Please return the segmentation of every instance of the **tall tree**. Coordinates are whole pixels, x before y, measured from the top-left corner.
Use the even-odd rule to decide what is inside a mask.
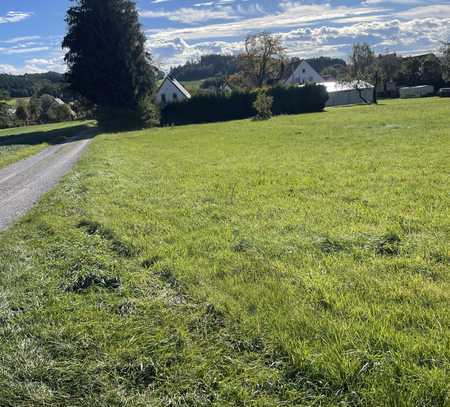
[[[368,44],[364,43],[358,43],[353,45],[352,53],[349,59],[349,64],[347,70],[347,79],[355,81],[355,88],[359,91],[361,99],[365,100],[362,95],[362,91],[360,86],[360,82],[368,82],[374,85],[373,94],[373,99],[374,103],[377,103],[377,88],[380,78],[380,70],[374,52]]]
[[[238,75],[239,79],[244,86],[250,88],[257,88],[274,84],[282,78],[286,64],[285,48],[282,43],[281,37],[265,32],[249,35],[246,39],[244,53],[240,55],[238,59],[239,73]]]
[[[409,57],[403,59],[401,66],[401,84],[407,86],[416,86],[420,84],[421,60],[417,57]]]
[[[396,82],[398,78],[400,72],[401,64],[401,59],[395,53],[393,54],[378,55],[376,62],[376,66],[379,72],[380,76],[380,80],[382,83],[383,88],[383,92],[386,96],[389,82]]]
[[[25,123],[25,125],[28,125],[29,121],[29,112],[27,103],[23,101],[20,101],[16,109],[16,116],[18,120]]]
[[[151,102],[156,84],[156,74],[151,62],[151,57],[145,47],[146,39],[142,31],[135,2],[130,0],[72,0],[75,4],[68,10],[66,18],[68,30],[62,45],[67,51],[65,59],[69,69],[67,76],[72,88],[97,106],[102,118],[113,118],[121,117],[139,124],[152,124],[155,120],[156,110]]]
[[[422,84],[432,84],[435,88],[439,88],[443,83],[443,69],[441,60],[437,56],[430,54],[425,57],[422,61],[420,69],[420,76]]]
[[[444,42],[442,45],[441,54],[442,52],[442,60],[443,74],[443,78],[446,82],[450,82],[450,42]]]

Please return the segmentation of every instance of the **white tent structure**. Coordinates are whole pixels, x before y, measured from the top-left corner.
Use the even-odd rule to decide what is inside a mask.
[[[156,94],[156,100],[158,104],[164,105],[183,101],[191,99],[191,95],[176,79],[166,76]]]
[[[354,81],[352,82],[323,82],[318,84],[324,86],[329,94],[329,99],[326,106],[336,106],[357,104],[372,103],[374,102],[374,86],[366,82],[360,81]]]
[[[400,91],[400,98],[404,99],[407,98],[418,98],[423,97],[430,96],[434,94],[434,86],[430,85],[421,85],[423,86],[409,87],[404,87],[400,88],[399,93]]]

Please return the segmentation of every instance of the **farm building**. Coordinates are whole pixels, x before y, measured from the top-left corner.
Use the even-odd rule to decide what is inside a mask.
[[[327,103],[327,106],[333,106],[368,103],[373,103],[374,99],[374,86],[366,82],[348,82],[348,83],[333,81],[325,81],[321,75],[307,62],[303,61],[289,78],[285,82],[286,85],[303,85],[309,83],[314,83],[325,86],[330,97]]]
[[[169,76],[166,77],[159,88],[156,95],[156,100],[158,104],[164,105],[183,101],[191,99],[190,93],[184,88],[182,84],[175,79]]]
[[[418,98],[422,97],[431,96],[434,94],[434,87],[431,85],[421,85],[423,86],[409,87],[404,87],[400,88],[399,93],[400,91],[400,98],[404,99],[407,98]]]
[[[292,74],[285,82],[286,85],[290,85],[310,83],[317,83],[324,82],[323,78],[308,62],[304,61],[300,63],[300,64]]]
[[[356,82],[349,82],[345,83],[337,82],[323,82],[318,84],[325,86],[329,95],[329,99],[326,106],[335,106],[356,104],[369,103],[374,103],[374,86],[366,82],[360,81]]]

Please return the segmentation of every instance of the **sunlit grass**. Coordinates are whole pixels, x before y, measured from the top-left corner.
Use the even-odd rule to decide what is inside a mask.
[[[450,140],[449,103],[445,100],[390,101],[374,106],[329,109],[326,113],[276,118],[267,122],[246,121],[97,136],[76,170],[16,227],[0,236],[0,398],[7,405],[253,406],[350,405],[373,406],[445,406],[448,402],[449,348],[449,206],[448,185]]]

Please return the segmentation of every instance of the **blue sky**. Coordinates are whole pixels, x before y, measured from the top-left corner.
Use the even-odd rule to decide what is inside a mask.
[[[450,32],[450,0],[222,0],[137,0],[142,23],[148,39],[148,46],[158,64],[165,69],[208,53],[236,53],[240,51],[243,39],[247,33],[264,30],[280,34],[291,56],[308,57],[324,55],[346,57],[355,41],[369,42],[379,52],[395,51],[405,54],[415,54],[439,49],[439,41],[448,39]],[[0,0],[0,72],[21,73],[27,72],[64,71],[63,52],[60,46],[65,30],[64,16],[70,0]]]

